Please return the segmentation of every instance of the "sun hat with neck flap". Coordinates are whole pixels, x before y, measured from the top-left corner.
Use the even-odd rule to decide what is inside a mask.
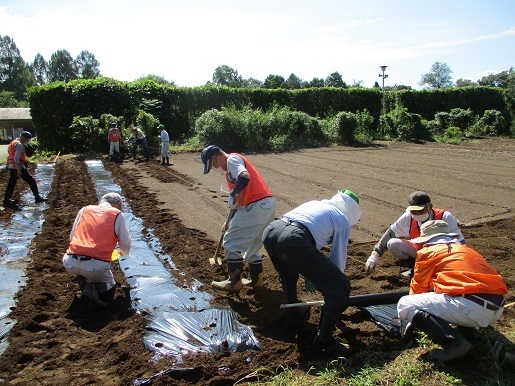
[[[424,223],[420,228],[420,237],[414,238],[409,241],[419,244],[417,243],[424,243],[434,238],[442,236],[454,237],[461,236],[457,233],[453,233],[448,225],[445,221],[441,220],[432,220]]]

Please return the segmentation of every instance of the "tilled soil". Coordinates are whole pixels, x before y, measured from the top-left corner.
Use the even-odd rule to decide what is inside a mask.
[[[503,276],[509,288],[507,303],[515,301],[515,278],[513,262],[515,220],[512,214],[515,188],[513,171],[514,141],[485,142],[481,145],[475,143],[459,146],[386,144],[365,150],[341,147],[311,150],[297,153],[249,156],[270,184],[278,202],[277,217],[290,208],[310,199],[328,198],[339,188],[347,187],[361,193],[363,216],[349,246],[349,257],[346,273],[351,280],[354,295],[407,289],[408,281],[399,273],[407,268],[386,253],[374,275],[366,276],[363,267],[373,245],[386,226],[402,212],[407,195],[413,190],[424,189],[444,207],[447,200],[452,204],[452,212],[466,224],[462,228],[470,246],[482,253]],[[155,359],[143,346],[144,319],[131,309],[127,286],[118,270],[114,269],[118,284],[115,301],[108,310],[98,311],[82,301],[77,285],[62,267],[61,258],[68,244],[68,236],[76,214],[81,207],[97,200],[90,176],[82,158],[59,158],[41,232],[33,240],[31,262],[27,272],[27,284],[17,295],[17,306],[10,316],[17,321],[10,335],[8,348],[0,359],[0,378],[11,384],[127,385],[139,378],[147,378],[163,370],[175,367],[174,358]],[[201,289],[212,294],[216,303],[231,306],[238,314],[239,321],[252,327],[264,350],[221,354],[213,356],[195,355],[184,358],[184,364],[155,378],[152,384],[186,385],[231,385],[246,377],[246,381],[256,380],[252,373],[263,367],[276,371],[286,367],[307,371],[328,367],[334,357],[313,350],[311,345],[320,317],[320,309],[315,306],[303,320],[289,318],[279,306],[285,299],[270,259],[264,258],[265,288],[254,290],[243,289],[238,295],[230,295],[211,289],[209,282],[225,277],[224,267],[211,267],[208,262],[214,251],[226,213],[225,195],[219,191],[221,177],[211,173],[203,177],[198,154],[172,155],[173,166],[162,166],[156,161],[126,161],[116,164],[104,161],[133,211],[159,239],[164,253],[169,254],[180,272],[205,284]],[[348,343],[353,351],[370,350],[380,355],[385,362],[394,359],[401,350],[410,350],[409,345],[375,325],[364,310],[351,307],[342,315],[337,336]],[[415,171],[423,166],[408,163],[398,172],[401,153],[408,158],[422,149],[436,156],[423,162],[435,165],[444,153],[438,173],[430,169],[423,178]],[[508,308],[493,328],[502,331],[514,327],[514,308]],[[319,296],[305,292],[299,280],[299,296],[304,300],[320,300]],[[471,384],[482,377],[471,368],[467,372]],[[470,367],[470,361],[456,362],[457,370]],[[0,212],[0,220],[10,215],[10,210]],[[0,183],[0,189],[5,189],[6,177]],[[468,158],[451,156],[461,152]]]

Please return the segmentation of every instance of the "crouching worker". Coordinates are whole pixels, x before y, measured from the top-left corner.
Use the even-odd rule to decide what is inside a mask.
[[[111,270],[112,264],[112,253],[118,243],[121,256],[129,253],[132,243],[127,224],[121,211],[122,205],[122,197],[117,193],[110,192],[104,195],[98,205],[90,205],[81,209],[77,215],[70,234],[70,242],[67,252],[63,258],[63,265],[71,275],[76,275],[79,287],[83,295],[89,298],[104,307],[114,299],[115,281]]]
[[[398,303],[398,314],[401,321],[407,322],[407,331],[414,327],[424,332],[435,342],[441,345],[442,349],[431,350],[430,355],[433,360],[441,362],[449,361],[465,355],[473,346],[454,328],[450,324],[460,327],[486,327],[497,321],[503,312],[504,296],[507,292],[507,288],[502,278],[486,261],[481,255],[468,246],[460,244],[459,240],[461,233],[452,230],[444,220],[432,220],[421,225],[421,236],[411,241],[422,245],[415,261],[414,274],[410,286],[410,294],[401,298]]]
[[[317,334],[313,342],[315,346],[332,353],[343,354],[349,351],[344,345],[335,341],[332,336],[341,313],[345,311],[349,305],[350,291],[350,281],[344,272],[347,259],[347,247],[352,225],[356,225],[361,215],[358,196],[350,190],[340,191],[329,200],[309,201],[292,210],[270,224],[263,233],[264,246],[276,270],[289,303],[297,303],[297,283],[299,275],[303,275],[307,283],[311,283],[324,296],[324,304]],[[328,259],[319,249],[331,244],[331,252]]]

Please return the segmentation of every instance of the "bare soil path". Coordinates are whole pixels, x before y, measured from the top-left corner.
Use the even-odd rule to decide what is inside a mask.
[[[469,244],[485,256],[503,276],[509,287],[507,303],[515,301],[515,268],[514,263],[515,235],[515,140],[487,139],[458,145],[386,143],[366,148],[334,147],[277,154],[253,154],[247,155],[266,179],[277,200],[277,216],[308,200],[329,198],[340,188],[352,189],[360,195],[363,216],[352,235],[347,273],[351,280],[354,295],[405,289],[409,283],[399,274],[404,268],[386,253],[379,268],[372,276],[365,275],[363,266],[372,246],[389,224],[399,216],[406,206],[406,198],[413,190],[426,190],[436,206],[450,209],[461,222]],[[18,321],[11,332],[9,349],[0,357],[0,378],[11,384],[129,385],[137,378],[146,378],[172,365],[173,357],[154,362],[141,343],[143,317],[131,311],[127,291],[118,285],[115,303],[111,309],[99,312],[85,307],[75,283],[64,270],[60,262],[75,215],[82,206],[97,201],[86,167],[81,160],[60,158],[41,233],[34,239],[32,261],[27,273],[27,286],[18,293],[17,307],[10,315]],[[212,268],[207,261],[213,254],[227,212],[226,195],[219,191],[223,178],[215,173],[203,174],[198,152],[170,156],[173,165],[165,168],[156,161],[126,161],[121,164],[105,162],[134,212],[160,239],[164,253],[170,254],[181,272],[204,283],[202,290],[212,293],[217,303],[231,306],[238,314],[241,322],[251,326],[264,351],[187,357],[181,369],[156,377],[152,385],[231,385],[262,367],[274,369],[286,366],[304,371],[327,367],[334,358],[314,352],[310,344],[320,317],[320,309],[312,309],[306,320],[290,320],[279,307],[284,300],[280,285],[269,259],[265,259],[265,289],[258,291],[244,290],[237,296],[211,290],[210,281],[225,276],[224,268]],[[351,307],[343,315],[338,337],[348,341],[355,350],[368,349],[380,355],[382,361],[392,361],[403,350],[413,350],[371,322],[364,311]],[[455,371],[463,375],[465,383],[474,384],[484,376],[464,360],[455,363]],[[515,311],[510,307],[494,327],[501,331],[515,328]],[[304,300],[314,300],[318,297],[304,292],[299,282],[300,297]],[[361,360],[350,357],[351,364],[359,369]],[[0,183],[0,189],[4,189],[8,178],[5,174]],[[0,211],[0,220],[11,215]],[[117,275],[117,281],[123,284],[123,277]]]

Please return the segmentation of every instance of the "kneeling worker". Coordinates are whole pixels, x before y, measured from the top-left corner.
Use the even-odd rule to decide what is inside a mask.
[[[471,344],[455,329],[450,324],[463,327],[486,327],[497,321],[503,312],[504,296],[508,291],[503,279],[486,261],[478,252],[459,242],[460,233],[452,230],[447,223],[441,220],[433,220],[423,224],[421,228],[421,236],[411,241],[422,244],[415,261],[414,274],[410,286],[410,294],[401,298],[397,305],[399,318],[426,333],[432,340],[441,345],[442,349],[431,350],[430,355],[433,360],[443,362],[455,359],[464,355],[472,348]]]
[[[112,253],[118,243],[120,255],[127,255],[131,248],[132,242],[126,221],[121,211],[123,199],[118,193],[111,192],[104,195],[98,205],[90,205],[81,209],[77,215],[70,234],[70,243],[67,251],[62,260],[65,268],[71,275],[76,275],[79,286],[83,294],[101,306],[105,306],[113,299],[115,290],[115,280],[111,270],[112,264]]]

